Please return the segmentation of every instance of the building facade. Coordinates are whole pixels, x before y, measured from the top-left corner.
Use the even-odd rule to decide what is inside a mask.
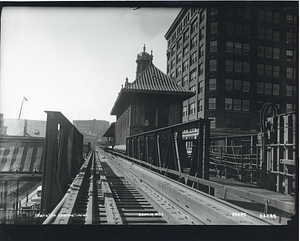
[[[98,120],[94,119],[92,120],[75,120],[73,121],[73,125],[88,139],[96,140],[102,139],[103,134],[104,134],[109,127],[109,122],[104,120]]]
[[[298,3],[288,3],[289,7],[276,6],[272,4],[270,8],[265,5],[251,7],[251,5],[234,7],[183,8],[170,27],[165,36],[168,43],[167,56],[167,75],[176,81],[179,86],[196,93],[193,97],[183,102],[183,122],[201,118],[207,118],[211,119],[212,134],[219,135],[256,133],[259,126],[259,117],[261,108],[264,103],[275,103],[279,108],[280,113],[295,111],[297,102],[298,64]]]
[[[153,54],[149,55],[146,51],[144,46],[143,52],[137,55],[137,63],[136,80],[130,84],[126,78],[125,85],[120,92],[111,111],[111,115],[116,115],[115,134],[115,141],[116,146],[121,146],[126,144],[126,137],[155,129],[160,128],[179,123],[182,121],[182,104],[184,100],[189,98],[194,95],[194,93],[179,86],[165,74],[156,67],[152,62]]]

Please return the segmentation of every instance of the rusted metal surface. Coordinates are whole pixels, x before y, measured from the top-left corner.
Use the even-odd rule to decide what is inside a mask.
[[[151,131],[128,137],[127,142],[126,151],[128,156],[144,161],[154,167],[158,168],[159,172],[167,176],[172,177],[172,171],[177,171],[182,174],[184,168],[189,168],[190,175],[199,177],[208,180],[209,178],[209,156],[210,134],[210,121],[207,119],[199,119],[199,120],[178,124],[171,126]],[[183,132],[194,128],[198,129],[195,147],[193,149],[191,161],[189,163],[185,142],[183,138]],[[179,175],[177,180],[181,180],[183,176]]]
[[[43,181],[42,183],[43,189],[41,205],[41,212],[45,215],[51,212],[63,197],[67,190],[69,185],[78,172],[84,160],[82,153],[83,136],[60,112],[46,111],[47,115],[47,119],[44,156],[43,161]]]

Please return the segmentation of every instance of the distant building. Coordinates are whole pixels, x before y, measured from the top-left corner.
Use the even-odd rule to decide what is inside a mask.
[[[90,142],[98,141],[100,139],[105,139],[101,137],[103,136],[103,135],[109,127],[109,122],[104,120],[98,120],[95,119],[91,120],[75,120],[74,119],[73,124],[84,136],[84,140],[91,140]]]
[[[218,4],[201,8],[186,8],[182,9],[170,27],[165,36],[168,43],[167,56],[167,75],[183,88],[194,92],[196,95],[183,102],[183,122],[202,118],[211,119],[211,135],[227,135],[256,133],[258,128],[261,107],[266,103],[275,103],[279,108],[280,113],[292,112],[296,110],[297,101],[298,65],[298,2],[277,3],[273,2],[269,4],[265,2],[264,4],[243,3],[239,4],[231,3],[227,5],[223,4],[218,8]]]
[[[137,64],[136,79],[133,83],[129,83],[127,79],[119,94],[111,111],[111,115],[116,115],[115,134],[116,145],[126,145],[126,137],[133,135],[159,128],[182,122],[182,102],[186,99],[194,95],[194,93],[185,89],[178,85],[152,63],[153,54],[149,55],[146,51],[144,46],[143,52],[137,55]]]
[[[3,136],[17,136],[36,137],[45,137],[46,133],[46,121],[35,120],[19,119],[0,118],[1,122],[2,122],[0,128],[0,135]]]

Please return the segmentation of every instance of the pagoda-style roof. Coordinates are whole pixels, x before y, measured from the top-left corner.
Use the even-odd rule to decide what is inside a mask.
[[[124,102],[130,95],[135,93],[148,94],[157,94],[172,95],[182,99],[182,101],[187,99],[193,96],[194,92],[185,89],[179,85],[169,77],[157,68],[151,61],[147,67],[137,78],[133,83],[125,83],[125,87],[121,89],[116,101],[111,111],[111,115],[116,115],[118,111],[120,105],[124,103]]]

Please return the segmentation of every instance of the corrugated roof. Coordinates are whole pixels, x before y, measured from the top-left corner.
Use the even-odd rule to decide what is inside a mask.
[[[191,94],[192,92],[183,88],[161,71],[151,62],[148,66],[138,77],[133,83],[127,85],[123,90],[132,90],[136,92],[139,91],[143,92],[147,91],[154,92],[152,91],[159,92],[167,92],[177,94]]]

